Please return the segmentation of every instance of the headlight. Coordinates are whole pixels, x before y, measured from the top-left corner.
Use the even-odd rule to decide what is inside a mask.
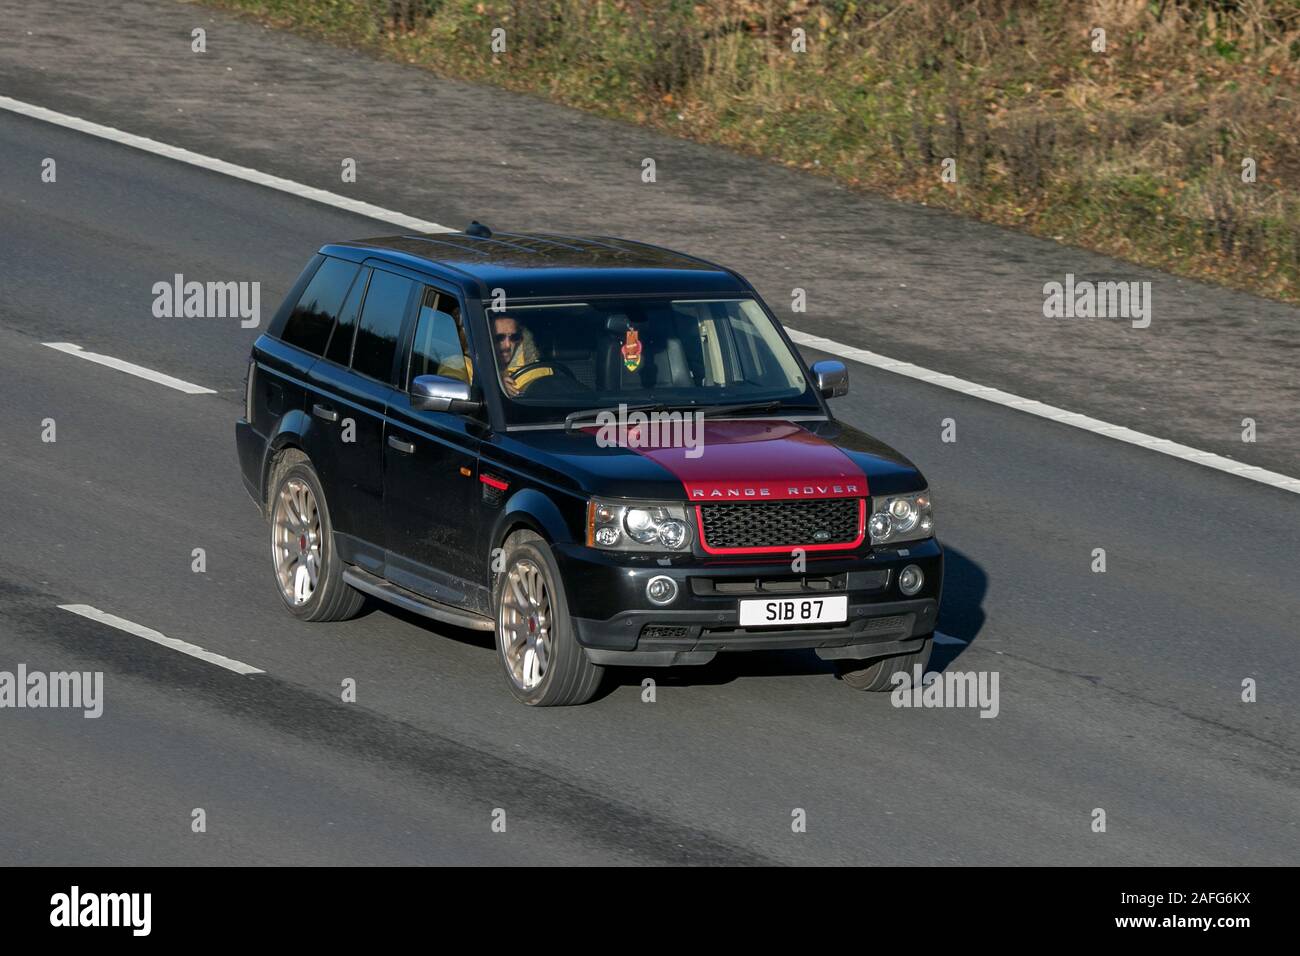
[[[925,539],[933,536],[933,518],[929,491],[908,495],[872,498],[872,514],[867,522],[872,544],[888,544]]]
[[[591,498],[588,505],[587,546],[611,550],[634,551],[686,551],[690,549],[691,537],[686,503],[629,502]]]

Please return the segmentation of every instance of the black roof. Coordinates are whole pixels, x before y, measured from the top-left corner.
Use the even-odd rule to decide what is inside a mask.
[[[320,252],[356,260],[373,256],[418,269],[437,272],[475,288],[476,293],[490,295],[493,289],[502,288],[508,298],[647,293],[732,294],[747,292],[750,288],[738,275],[723,267],[685,254],[644,243],[609,237],[577,237],[564,235],[496,233],[486,237],[456,232],[441,234],[416,234],[349,241],[323,247]]]

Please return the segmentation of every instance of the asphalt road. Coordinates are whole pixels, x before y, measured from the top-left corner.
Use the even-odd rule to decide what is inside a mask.
[[[277,605],[261,521],[239,482],[232,437],[251,331],[231,320],[153,319],[151,285],[178,272],[199,277],[264,275],[263,312],[268,316],[308,254],[324,240],[390,231],[348,214],[16,116],[0,117],[0,670],[103,670],[106,701],[97,721],[69,711],[0,709],[0,863],[128,863],[617,862],[1293,864],[1300,858],[1296,637],[1300,518],[1292,495],[875,370],[853,367],[853,392],[834,404],[838,415],[907,451],[929,476],[950,568],[935,661],[954,670],[999,673],[1000,711],[902,709],[844,686],[815,658],[789,653],[728,658],[706,668],[620,674],[595,703],[577,709],[529,710],[510,699],[488,641],[377,607],[343,625],[301,625]],[[85,603],[264,670],[241,677],[57,608]],[[43,347],[63,340],[218,390],[191,396]],[[44,156],[60,156],[58,184],[42,184],[35,172]],[[658,679],[657,702],[642,703],[640,679]],[[1258,681],[1258,702],[1240,701],[1242,679]],[[940,441],[941,419],[956,420],[957,442]],[[1096,547],[1107,549],[1107,573],[1089,570]],[[207,833],[190,832],[193,809],[206,810]],[[207,572],[191,571],[192,549],[206,549]],[[1107,832],[1092,832],[1093,809],[1106,810]],[[56,420],[57,442],[41,441],[44,419]],[[346,678],[357,681],[357,702],[340,700]],[[806,810],[807,832],[792,832],[794,809]],[[491,830],[496,809],[506,811],[506,832]]]

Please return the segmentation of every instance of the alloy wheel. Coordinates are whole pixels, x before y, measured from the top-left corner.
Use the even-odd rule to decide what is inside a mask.
[[[521,559],[512,564],[504,581],[498,617],[498,638],[508,674],[520,690],[533,691],[543,680],[550,665],[553,651],[550,595],[541,568],[531,559]]]
[[[311,487],[300,478],[290,478],[281,485],[276,501],[272,521],[272,544],[274,565],[278,583],[285,598],[291,605],[306,604],[316,592],[323,564],[324,551],[319,510]]]

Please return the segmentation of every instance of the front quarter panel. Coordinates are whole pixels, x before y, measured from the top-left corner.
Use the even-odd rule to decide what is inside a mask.
[[[493,549],[499,547],[510,533],[520,528],[528,528],[555,544],[564,544],[577,541],[582,519],[578,513],[583,509],[577,498],[571,499],[565,510],[571,512],[566,516],[550,496],[535,488],[524,488],[509,496],[495,520],[489,540]]]

